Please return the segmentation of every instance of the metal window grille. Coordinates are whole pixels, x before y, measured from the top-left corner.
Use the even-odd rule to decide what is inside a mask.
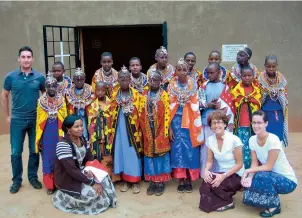
[[[45,72],[47,73],[51,68],[53,63],[59,61],[63,63],[65,67],[65,74],[70,76],[74,73],[76,68],[80,66],[79,55],[78,31],[78,29],[74,27],[68,26],[58,26],[44,25],[43,28],[44,50],[45,62]]]

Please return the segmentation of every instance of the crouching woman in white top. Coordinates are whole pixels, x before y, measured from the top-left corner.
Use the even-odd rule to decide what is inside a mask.
[[[280,201],[279,194],[287,194],[293,192],[297,185],[297,178],[285,155],[284,151],[278,136],[267,132],[266,128],[268,124],[268,120],[265,113],[262,110],[254,112],[252,116],[252,127],[256,135],[251,137],[249,140],[249,146],[251,150],[251,155],[252,161],[251,168],[246,170],[245,171],[242,177],[242,185],[247,188],[244,194],[243,203],[249,205],[256,207],[268,208],[260,213],[260,217],[271,217],[281,212]],[[259,161],[263,165],[259,166]]]
[[[242,188],[241,183],[241,176],[244,170],[242,159],[242,144],[241,140],[230,132],[225,130],[228,125],[228,119],[224,112],[218,110],[213,112],[208,119],[208,123],[215,134],[211,136],[207,139],[207,161],[205,169],[204,180],[200,187],[200,203],[199,208],[203,211],[208,213],[212,211],[222,212],[234,208],[233,196]],[[215,159],[218,165],[218,172],[211,172],[214,160]]]

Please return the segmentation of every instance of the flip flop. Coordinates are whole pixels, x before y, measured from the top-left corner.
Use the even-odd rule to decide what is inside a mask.
[[[230,206],[228,205],[223,207],[225,208],[220,210],[217,209],[216,212],[222,212],[232,209],[236,208],[235,207],[234,203]]]
[[[267,210],[262,211],[259,215],[262,217],[272,217],[277,214],[281,213],[281,209],[280,206],[278,207],[273,211],[269,211],[269,209],[267,209],[268,212],[265,211]]]

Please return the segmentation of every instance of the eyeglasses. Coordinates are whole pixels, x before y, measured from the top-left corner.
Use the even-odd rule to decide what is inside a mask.
[[[217,125],[219,125],[217,124],[221,125],[225,123],[222,121],[215,121],[211,122],[211,124],[212,126]]]
[[[264,122],[251,122],[252,125],[260,125],[266,123]]]

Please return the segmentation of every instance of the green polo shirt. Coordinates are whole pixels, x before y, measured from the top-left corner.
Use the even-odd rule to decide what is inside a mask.
[[[18,119],[36,119],[36,115],[37,101],[39,99],[40,93],[45,91],[45,78],[42,74],[33,69],[31,73],[26,76],[26,74],[22,72],[20,68],[17,69],[7,74],[4,80],[3,88],[6,90],[11,92],[12,98],[12,108],[11,117]]]

